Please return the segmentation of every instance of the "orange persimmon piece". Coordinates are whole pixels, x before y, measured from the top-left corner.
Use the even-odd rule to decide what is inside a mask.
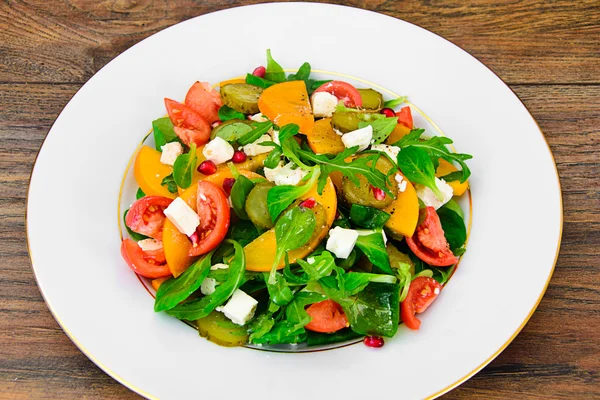
[[[439,161],[439,165],[436,171],[436,177],[442,177],[458,170],[453,164],[445,160],[440,158]],[[469,185],[467,180],[462,183],[458,181],[453,181],[447,182],[452,188],[455,196],[460,196],[465,193]]]
[[[167,277],[162,277],[154,279],[151,282],[152,287],[153,287],[157,292],[161,284],[167,280],[173,278],[170,276],[165,276]]]
[[[406,126],[406,125],[399,123],[394,129],[390,135],[386,140],[385,143],[389,145],[393,144],[409,133],[410,133],[411,129]]]
[[[142,146],[137,155],[134,164],[134,176],[138,185],[146,195],[157,196],[161,196],[174,199],[176,195],[169,192],[167,188],[161,184],[163,179],[172,173],[173,168],[160,162],[161,153],[158,151],[148,146]]]
[[[325,118],[315,121],[311,134],[307,134],[308,143],[312,151],[317,154],[338,154],[345,150],[345,147],[340,136],[334,131],[331,122],[331,118]]]
[[[291,81],[276,84],[264,90],[259,99],[258,104],[260,112],[280,127],[292,123],[299,125],[300,134],[310,135],[313,128],[314,120],[305,81]]]
[[[419,214],[419,208],[418,197],[415,188],[409,181],[404,178],[407,184],[406,188],[404,192],[399,192],[395,200],[383,210],[391,215],[390,219],[386,222],[385,227],[386,227],[395,233],[407,237],[412,237],[417,225]]]

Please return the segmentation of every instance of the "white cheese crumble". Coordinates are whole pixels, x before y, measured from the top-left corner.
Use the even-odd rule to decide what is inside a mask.
[[[210,267],[210,270],[229,269],[229,265],[222,263],[217,263],[219,264],[215,264]]]
[[[182,145],[178,142],[171,142],[161,146],[162,154],[161,152],[160,162],[167,165],[173,166],[174,163],[178,156],[182,154],[183,150]]]
[[[371,146],[371,150],[383,152],[387,154],[394,162],[395,163],[397,163],[397,157],[401,149],[400,148],[396,146],[392,146],[384,144],[376,144],[378,145],[373,145]]]
[[[311,97],[311,102],[314,116],[318,118],[325,117],[331,117],[336,108],[338,101],[337,97],[327,92],[315,92]]]
[[[205,278],[201,285],[201,293],[205,295],[206,296],[211,295],[215,290],[217,283],[215,279],[207,277],[208,278]]]
[[[265,134],[259,138],[255,142],[239,147],[246,155],[250,156],[254,156],[270,152],[274,148],[271,146],[263,146],[259,143],[272,141],[271,135]]]
[[[355,146],[359,146],[358,151],[362,151],[366,149],[370,144],[372,139],[373,129],[371,125],[367,125],[366,127],[358,129],[354,131],[346,133],[342,136],[342,141],[347,149]]]
[[[432,206],[437,210],[443,205],[447,203],[453,196],[453,190],[451,186],[447,184],[444,180],[436,177],[435,180],[437,188],[439,189],[443,196],[443,197],[440,201],[429,187],[419,184],[417,184],[415,188],[418,196],[423,202],[427,206]]]
[[[148,238],[149,239],[144,239],[137,242],[138,246],[144,251],[153,251],[162,249],[163,247],[162,241],[156,239]]]
[[[206,159],[211,161],[218,165],[226,162],[230,160],[233,156],[234,152],[234,148],[226,141],[220,137],[217,136],[205,145],[203,150],[203,154]]]
[[[260,112],[258,113],[253,115],[248,118],[251,120],[257,122],[265,122],[269,120]]]
[[[269,168],[265,167],[264,171],[266,179],[278,186],[283,185],[289,185],[296,186],[308,173],[308,172],[298,167],[294,168],[296,166],[292,161],[284,165],[282,161],[274,168]]]
[[[187,236],[191,236],[196,230],[200,223],[200,220],[198,215],[185,201],[178,197],[163,211],[165,215],[176,227],[179,231]]]
[[[258,303],[255,299],[239,289],[236,289],[232,296],[227,303],[222,309],[223,314],[233,322],[238,325],[243,325],[253,317]]]
[[[331,252],[334,253],[337,258],[347,259],[354,247],[358,238],[359,234],[356,230],[342,228],[338,226],[329,231],[329,237],[326,244],[326,249]]]

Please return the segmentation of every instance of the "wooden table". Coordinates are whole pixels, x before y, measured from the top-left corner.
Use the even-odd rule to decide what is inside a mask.
[[[523,331],[499,357],[473,378],[450,393],[445,398],[600,398],[600,4],[598,0],[514,1],[479,0],[470,5],[460,0],[424,1],[349,0],[349,5],[373,10],[415,23],[456,43],[489,66],[518,94],[541,126],[555,156],[562,183],[564,204],[564,229],[562,249],[552,281],[541,304]],[[101,371],[76,348],[52,318],[36,286],[26,249],[24,218],[27,188],[33,161],[50,126],[74,93],[103,65],[140,40],[164,28],[196,15],[257,1],[69,0],[4,0],[0,6],[0,246],[2,265],[0,272],[0,398],[133,398],[137,396]],[[391,46],[401,48],[401,41],[385,38]],[[517,129],[508,116],[505,129]],[[510,180],[520,177],[507,177],[506,188],[510,193]]]

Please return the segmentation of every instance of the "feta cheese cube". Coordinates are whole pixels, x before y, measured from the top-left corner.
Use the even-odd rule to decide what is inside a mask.
[[[314,116],[318,118],[323,117],[331,117],[336,108],[338,101],[337,97],[327,92],[315,92],[311,97],[311,102]]]
[[[405,191],[407,187],[407,182],[404,178],[400,173],[399,173],[395,175],[395,180],[397,183],[398,189],[400,193],[406,192]]]
[[[144,239],[137,242],[138,246],[144,251],[154,251],[162,249],[163,247],[162,241],[156,239],[148,238],[149,239]]]
[[[270,152],[274,148],[271,146],[263,146],[259,143],[265,142],[272,141],[271,135],[265,134],[259,138],[255,142],[239,147],[246,155],[250,156],[254,156]]]
[[[283,185],[289,185],[296,186],[308,173],[308,172],[298,167],[294,168],[296,166],[292,161],[285,165],[281,162],[273,169],[265,167],[264,171],[266,179],[278,186]]]
[[[395,163],[397,163],[397,156],[399,153],[401,149],[400,148],[396,146],[392,146],[384,144],[376,144],[378,145],[373,145],[371,146],[371,150],[373,150],[383,152],[387,154],[394,162]]]
[[[437,210],[443,205],[447,203],[453,196],[453,190],[451,186],[447,184],[444,180],[436,177],[435,180],[437,188],[440,190],[443,196],[442,200],[439,200],[430,188],[420,184],[417,184],[415,188],[418,196],[423,202],[427,206],[432,206]]]
[[[331,252],[334,253],[337,258],[347,259],[354,247],[358,238],[359,234],[356,230],[342,228],[340,227],[335,227],[329,231],[329,237],[326,244],[326,249]]]
[[[224,163],[230,160],[233,156],[234,152],[234,148],[226,141],[220,137],[217,136],[205,145],[203,150],[203,154],[207,160],[211,160],[217,165]]]
[[[161,146],[162,151],[160,159],[160,162],[167,165],[173,166],[174,163],[178,156],[182,154],[183,150],[182,145],[178,142],[171,142]]]
[[[274,130],[270,132],[272,139],[273,142],[279,145],[281,144],[279,138],[279,131]],[[271,148],[272,150],[272,147]]]
[[[258,302],[253,298],[244,292],[238,289],[237,288],[227,303],[222,309],[223,314],[233,322],[238,325],[243,325],[251,319],[254,315]]]
[[[263,116],[263,114],[259,112],[259,113],[253,115],[248,118],[251,120],[257,122],[265,122],[269,120],[267,118]]]
[[[345,133],[342,137],[342,141],[347,149],[355,146],[359,146],[359,151],[365,150],[371,143],[372,136],[373,132],[372,125],[367,126],[356,130],[351,132]]]
[[[210,268],[210,270],[229,269],[229,265],[222,263],[217,263],[219,264],[212,265]]]
[[[214,293],[217,283],[215,279],[207,277],[208,278],[205,278],[201,285],[201,293],[207,296],[213,293]]]
[[[176,227],[179,231],[187,236],[191,236],[196,230],[200,223],[200,220],[198,215],[185,201],[178,197],[163,211],[165,215]]]

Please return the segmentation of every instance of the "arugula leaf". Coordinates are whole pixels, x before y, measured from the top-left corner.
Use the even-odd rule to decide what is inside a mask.
[[[276,167],[279,163],[281,159],[281,154],[282,156],[283,152],[280,146],[276,146],[268,155],[263,164],[265,166],[264,167],[272,169]],[[266,144],[263,142],[261,142],[261,146],[262,145]]]
[[[214,250],[192,263],[183,274],[176,278],[172,278],[162,283],[157,292],[154,307],[155,313],[173,308],[186,299],[195,291],[199,288],[204,280],[209,274]]]
[[[268,191],[267,198],[267,207],[273,223],[281,213],[297,199],[309,192],[313,188],[319,177],[320,173],[320,169],[318,166],[313,168],[313,169],[306,178],[308,181],[300,186],[282,185],[273,187]]]
[[[373,207],[365,206],[357,204],[352,204],[350,211],[350,220],[356,225],[362,228],[371,229],[382,228],[387,221],[391,216],[391,215],[383,211]]]
[[[248,195],[255,185],[252,181],[243,175],[239,175],[231,189],[230,197],[231,201],[232,207],[234,211],[238,217],[245,220],[249,219],[247,212],[246,214],[245,205],[246,199]]]
[[[163,117],[165,118],[160,118],[152,122],[155,145],[156,150],[162,151],[161,147],[165,145],[166,143],[178,140],[178,136],[176,134],[174,130],[174,126],[169,117]]]
[[[367,232],[359,232],[360,234],[357,240],[356,245],[367,257],[371,263],[382,271],[389,274],[393,274],[393,272],[390,265],[389,256],[387,252],[381,229],[379,229],[369,234],[364,234]]]
[[[285,73],[282,67],[272,58],[270,49],[267,49],[267,63],[265,75],[265,79],[278,83],[286,81]]]
[[[242,113],[237,111],[226,105],[224,105],[219,108],[218,112],[218,116],[220,120],[224,122],[229,120],[236,119],[245,120],[245,114]]]
[[[225,303],[240,286],[244,283],[246,262],[243,247],[237,242],[226,238],[226,242],[233,244],[235,250],[235,254],[229,265],[229,274],[227,280],[216,288],[212,294],[192,301],[182,303],[166,311],[166,313],[179,319],[190,320],[195,320],[206,317],[209,314],[217,307]]]
[[[267,88],[277,83],[277,82],[270,81],[263,78],[261,78],[252,74],[248,73],[246,76],[246,83],[249,84],[263,88]]]
[[[173,174],[168,174],[161,182],[161,186],[166,186],[169,192],[172,193],[177,193],[178,191],[177,185],[173,177]]]
[[[376,162],[381,155],[380,151],[369,154],[364,157],[356,158],[348,162],[345,159],[357,152],[359,146],[354,146],[343,151],[332,158],[325,154],[319,155],[315,154],[311,151],[303,150],[296,150],[300,157],[304,160],[313,162],[319,165],[322,173],[320,177],[317,189],[320,195],[327,181],[327,178],[331,172],[336,171],[340,172],[358,186],[360,186],[360,182],[357,176],[359,174],[364,176],[371,185],[381,189],[389,195],[394,197],[385,184],[389,181],[385,174],[375,168]]]
[[[308,305],[323,301],[328,298],[321,293],[308,291],[299,292],[295,295],[293,300],[286,308],[286,319],[293,324],[300,324],[308,319],[308,323],[311,319],[305,309]]]
[[[288,304],[293,298],[293,294],[291,290],[288,286],[282,274],[278,272],[274,272],[275,280],[273,283],[270,283],[270,274],[265,272],[263,275],[271,301],[272,301],[279,306],[284,306]]]
[[[394,108],[400,105],[406,101],[407,100],[407,96],[402,96],[395,99],[393,99],[385,101],[383,107],[386,108]]]
[[[316,225],[316,218],[312,210],[302,207],[295,207],[284,213],[282,217],[278,219],[275,225],[276,247],[276,252],[269,278],[268,283],[272,285],[277,283],[276,273],[276,269],[284,255],[289,251],[303,246],[311,237]]]
[[[465,224],[463,218],[453,210],[444,206],[437,210],[444,233],[444,235],[450,246],[450,248],[453,252],[463,246],[466,242],[467,234]]]
[[[144,235],[133,231],[127,226],[126,222],[126,218],[127,214],[129,211],[129,209],[124,212],[123,218],[124,224],[128,233],[133,240],[137,242],[138,241],[143,240],[149,238],[149,237]]]
[[[398,154],[397,159],[398,165],[405,176],[409,181],[418,183],[426,186],[431,189],[438,199],[442,199],[443,195],[437,186],[435,179],[435,170],[432,162],[426,151],[425,151],[418,147],[411,146],[405,148]]]
[[[145,197],[145,194],[141,188],[138,188],[137,192],[136,193],[136,199],[138,199],[138,200],[143,197]]]
[[[178,156],[174,163],[173,168],[173,177],[176,184],[183,189],[187,189],[191,185],[193,173],[196,167],[197,160],[196,147],[195,143],[191,143],[189,152],[182,154]]]
[[[305,273],[308,278],[308,281],[317,281],[324,277],[329,276],[336,267],[335,259],[331,253],[327,251],[323,251],[320,255],[316,256],[309,257],[306,261],[299,259],[297,261],[300,266]]]
[[[386,138],[390,135],[398,123],[398,117],[390,117],[392,118],[377,119],[373,121],[362,121],[358,123],[358,129],[363,128],[369,125],[371,125],[373,129],[373,134],[372,139],[374,144],[380,144],[384,142]]]
[[[286,320],[277,322],[269,332],[260,337],[253,339],[252,343],[257,344],[273,344],[296,343],[304,342],[306,339],[306,333],[304,326],[310,322],[309,317],[297,324],[294,324]]]
[[[272,329],[275,324],[275,321],[273,317],[273,312],[268,311],[261,314],[257,317],[252,322],[249,327],[249,331],[252,332],[249,337],[249,342],[254,343],[256,339],[260,338],[266,334]]]
[[[240,145],[246,145],[252,143],[258,139],[266,133],[273,127],[273,123],[270,121],[263,122],[253,122],[253,129],[237,140]]]
[[[473,158],[471,155],[462,153],[453,153],[445,146],[453,143],[453,141],[447,137],[435,136],[425,140],[421,140],[420,137],[424,131],[422,128],[417,130],[413,130],[407,135],[394,144],[404,150],[406,148],[413,147],[417,147],[425,151],[433,159],[437,161],[438,158],[442,158],[451,163],[455,161],[461,166],[462,172],[462,177],[460,180],[461,183],[467,180],[471,173],[465,161]]]

